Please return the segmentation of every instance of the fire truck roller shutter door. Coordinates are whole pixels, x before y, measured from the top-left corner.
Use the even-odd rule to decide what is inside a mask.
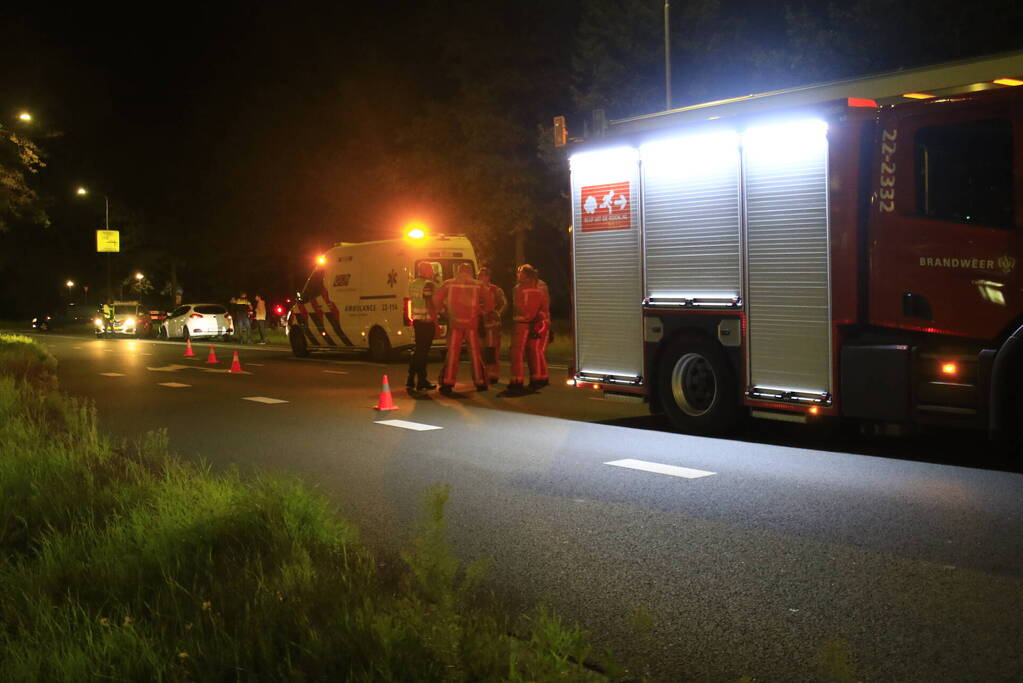
[[[739,187],[740,153],[738,133],[730,131],[717,131],[650,142],[641,146],[643,173],[643,239],[645,247],[646,298],[661,305],[697,300],[703,305],[712,305],[715,301],[729,307],[740,297],[740,222],[741,210]]]
[[[573,225],[572,235],[576,316],[576,372],[638,383],[641,379],[643,364],[642,280],[640,226],[640,186],[638,149],[621,146],[577,154],[571,158]]]
[[[823,395],[831,393],[830,288],[829,231],[827,175],[828,159],[827,124],[819,120],[805,120],[750,129],[743,133],[745,202],[747,340],[749,384],[756,387]]]

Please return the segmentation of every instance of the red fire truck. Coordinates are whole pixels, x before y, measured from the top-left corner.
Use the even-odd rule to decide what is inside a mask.
[[[1023,86],[1023,52],[727,100],[609,122],[603,135],[575,146],[571,153],[576,386],[645,399],[683,432],[724,432],[747,410],[755,417],[800,423],[831,415],[878,425],[936,424],[974,428],[1017,437],[1023,420]]]

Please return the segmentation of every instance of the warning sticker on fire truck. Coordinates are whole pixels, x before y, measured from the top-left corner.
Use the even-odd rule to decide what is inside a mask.
[[[631,188],[629,181],[619,183],[585,186],[581,187],[581,200],[582,232],[594,231],[632,229]]]

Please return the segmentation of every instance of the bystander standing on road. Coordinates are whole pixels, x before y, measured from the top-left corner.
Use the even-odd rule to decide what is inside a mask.
[[[258,294],[254,296],[255,303],[254,308],[254,321],[256,330],[259,334],[259,344],[266,344],[265,332],[267,323],[267,311],[266,304],[262,297]]]
[[[436,277],[431,263],[423,261],[419,264],[417,278],[410,283],[411,317],[413,324],[415,348],[410,358],[406,387],[410,390],[427,391],[437,387],[427,379],[427,369],[428,355],[436,333],[437,315],[433,300],[436,287]]]
[[[484,307],[481,319],[481,340],[483,360],[488,381],[491,385],[499,383],[500,374],[499,356],[501,343],[502,317],[507,305],[507,299],[502,289],[491,282],[491,275],[489,267],[483,265],[478,272],[478,278],[481,283],[481,288],[489,293],[489,297],[483,297]]]
[[[528,363],[530,375],[529,389],[534,390],[547,386],[549,382],[545,354],[547,341],[550,329],[550,300],[547,285],[539,278],[535,268],[528,264],[522,264],[517,270],[517,282],[513,294],[515,328],[510,353],[511,376],[507,389],[513,393],[524,391],[524,360]]]
[[[242,291],[239,297],[235,297],[230,300],[232,316],[234,320],[235,335],[239,343],[246,344],[251,343],[251,328],[249,315],[252,308],[250,301],[248,300],[246,292]]]

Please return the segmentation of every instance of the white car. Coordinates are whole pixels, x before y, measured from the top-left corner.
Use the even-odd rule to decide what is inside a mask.
[[[180,306],[169,314],[166,320],[162,323],[159,333],[160,338],[165,339],[179,338],[186,340],[192,338],[211,338],[215,337],[224,338],[233,333],[233,322],[225,307],[218,304],[198,303]]]

